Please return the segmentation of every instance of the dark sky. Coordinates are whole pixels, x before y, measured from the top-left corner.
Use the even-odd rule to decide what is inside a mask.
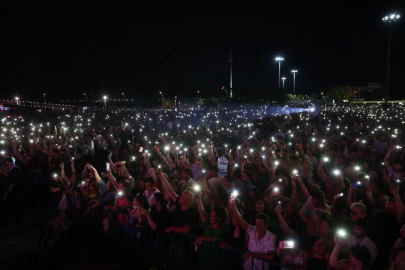
[[[100,98],[103,94],[120,99],[123,90],[128,98],[134,98],[138,95],[156,96],[159,91],[164,91],[166,98],[175,95],[194,96],[198,88],[207,95],[218,95],[221,85],[229,86],[229,65],[226,57],[231,46],[233,51],[234,89],[277,86],[278,66],[274,59],[278,55],[284,56],[285,60],[282,64],[282,75],[287,76],[286,91],[292,91],[292,78],[291,69],[298,69],[296,80],[297,93],[322,92],[335,85],[347,85],[360,86],[370,82],[385,82],[388,27],[380,19],[393,11],[402,14],[404,8],[399,1],[296,1],[284,1],[279,5],[269,1],[150,1],[136,1],[130,6],[124,6],[111,0],[107,5],[86,1],[74,2],[56,1],[45,3],[20,3],[14,0],[1,9],[0,70],[0,85],[3,98],[11,98],[18,94],[22,99],[41,100],[46,92],[48,100],[55,100],[82,97],[84,91],[94,98]],[[391,80],[391,97],[401,97],[405,85],[405,36],[405,17],[395,23],[392,29]]]

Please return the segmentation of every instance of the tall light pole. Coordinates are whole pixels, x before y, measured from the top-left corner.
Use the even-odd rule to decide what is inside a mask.
[[[286,77],[282,77],[281,79],[283,83],[283,90],[285,87],[285,83]]]
[[[162,92],[158,92],[162,95],[162,106],[164,109],[164,97]]]
[[[124,98],[124,107],[125,109],[126,102],[125,95],[123,91],[122,94]]]
[[[46,93],[42,94],[44,95],[44,103],[46,103]]]
[[[290,71],[293,73],[293,94],[295,97],[295,74],[299,71],[295,70]]]
[[[177,96],[175,96],[175,98],[174,107],[177,108]]]
[[[388,43],[387,60],[386,80],[385,91],[385,103],[389,102],[388,101],[389,91],[389,85],[390,65],[390,57],[391,37],[391,28],[392,22],[394,22],[401,18],[399,14],[392,14],[381,19],[383,20],[383,21],[388,23],[389,25]]]
[[[106,107],[107,96],[103,96],[103,98],[105,105],[105,109]]]
[[[84,95],[86,98],[86,103],[88,103],[88,98],[86,93],[84,93]]]
[[[19,104],[19,97],[15,97],[16,103],[18,106]]]
[[[276,57],[276,59],[274,60],[278,61],[279,65],[278,81],[278,86],[280,89],[281,78],[280,80],[281,74],[281,61],[285,60],[284,59],[283,57]]]
[[[230,98],[232,98],[233,94],[233,79],[232,62],[232,49],[230,49],[229,53],[228,60],[230,64]]]

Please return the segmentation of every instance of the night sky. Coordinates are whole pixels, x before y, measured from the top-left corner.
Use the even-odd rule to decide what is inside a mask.
[[[310,1],[285,1],[276,5],[271,1],[232,1],[154,1],[148,0],[128,6],[119,5],[113,1],[107,5],[85,1],[77,2],[21,3],[14,1],[1,9],[0,76],[1,98],[12,98],[17,95],[24,99],[43,100],[43,93],[47,93],[47,100],[82,98],[85,91],[90,98],[99,99],[104,93],[111,97],[121,98],[121,92],[125,92],[127,98],[136,98],[138,94],[156,96],[162,90],[167,98],[176,95],[195,97],[198,89],[206,96],[219,95],[222,84],[229,88],[229,74],[228,51],[232,46],[234,75],[233,87],[236,92],[251,87],[277,87],[278,66],[274,59],[278,54],[286,58],[282,65],[282,75],[287,76],[286,91],[292,91],[292,69],[298,69],[296,80],[296,90],[298,94],[327,91],[329,87],[337,85],[362,86],[369,82],[385,82],[388,27],[381,19],[384,15],[399,11],[403,18],[394,24],[392,30],[390,97],[405,97],[405,68],[402,64],[405,60],[405,11],[403,1],[325,1],[317,3]]]

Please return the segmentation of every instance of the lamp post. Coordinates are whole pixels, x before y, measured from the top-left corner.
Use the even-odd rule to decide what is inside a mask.
[[[399,14],[392,14],[381,19],[383,20],[383,21],[388,23],[389,25],[388,43],[387,60],[386,78],[385,93],[385,101],[386,105],[388,101],[389,89],[389,85],[390,65],[390,57],[391,37],[391,28],[392,22],[394,22],[401,18]]]
[[[122,94],[124,98],[124,108],[126,104],[126,100],[124,92],[122,92]]]
[[[42,94],[44,95],[44,103],[46,103],[46,93]]]
[[[15,97],[16,103],[18,106],[19,104],[19,97]]]
[[[290,71],[293,73],[293,94],[295,97],[295,74],[299,71],[295,70]]]
[[[174,107],[177,108],[177,96],[175,96]]]
[[[162,95],[162,106],[164,109],[164,97],[162,92],[158,92]]]
[[[281,61],[285,60],[284,59],[283,57],[276,57],[276,59],[274,60],[278,61],[279,65],[278,81],[278,86],[280,89],[280,85],[281,81],[280,79],[281,73]]]
[[[105,105],[105,109],[106,107],[107,96],[103,96],[104,101]]]
[[[283,83],[283,90],[285,86],[285,83],[286,77],[282,77],[281,79]]]
[[[88,104],[88,98],[86,93],[84,93],[84,96],[86,97],[86,101]]]

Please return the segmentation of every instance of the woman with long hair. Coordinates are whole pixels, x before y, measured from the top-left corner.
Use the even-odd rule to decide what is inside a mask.
[[[330,269],[329,263],[330,253],[326,252],[325,250],[323,241],[321,237],[317,235],[309,235],[307,239],[306,238],[307,247],[306,258],[307,264],[307,268],[305,269],[312,270],[323,270]]]
[[[203,242],[216,242],[220,243],[225,242],[226,238],[227,227],[228,219],[228,212],[224,206],[216,207],[213,210],[212,209],[209,216],[205,211],[200,196],[196,196],[196,201],[199,213],[200,219],[200,227],[204,228],[203,236],[198,237],[193,243],[197,250]],[[219,254],[214,246],[209,245],[205,245],[202,250],[200,254],[199,269],[217,269],[219,261]]]

